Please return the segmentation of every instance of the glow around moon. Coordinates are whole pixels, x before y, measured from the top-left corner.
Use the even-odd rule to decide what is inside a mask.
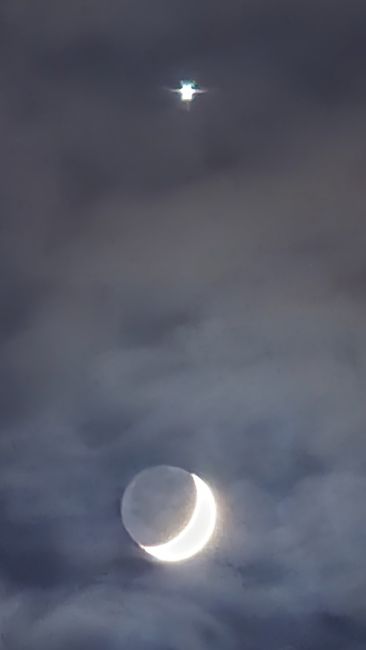
[[[194,556],[204,548],[209,541],[215,529],[217,514],[217,509],[214,497],[208,485],[196,475],[191,474],[196,490],[196,501],[192,516],[187,525],[174,538],[163,544],[148,546],[138,545],[147,553],[161,561],[166,562],[179,562]]]

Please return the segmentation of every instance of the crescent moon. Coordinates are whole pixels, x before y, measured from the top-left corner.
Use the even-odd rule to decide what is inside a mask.
[[[177,536],[165,543],[152,546],[139,545],[144,551],[161,561],[168,562],[178,562],[189,558],[193,556],[203,549],[211,537],[216,525],[217,510],[214,497],[208,485],[196,475],[191,474],[196,490],[196,503],[190,520],[182,531]]]

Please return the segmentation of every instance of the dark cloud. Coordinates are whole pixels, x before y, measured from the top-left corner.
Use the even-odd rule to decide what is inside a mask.
[[[0,8],[0,120],[2,189],[0,199],[0,598],[0,649],[110,648],[284,650],[361,650],[365,645],[366,545],[365,346],[365,90],[364,81],[366,12],[361,2],[246,2],[96,2],[11,1]],[[185,565],[162,567],[142,557],[120,524],[120,495],[133,476],[148,465],[178,465],[208,478],[218,495],[220,522],[212,547]],[[186,114],[166,88],[191,75],[212,89]]]

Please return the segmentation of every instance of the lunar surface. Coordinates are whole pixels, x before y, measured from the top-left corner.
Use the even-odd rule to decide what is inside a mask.
[[[197,476],[178,468],[167,466],[158,466],[144,471],[137,475],[128,486],[123,496],[121,507],[122,520],[127,531],[137,544],[147,553],[161,561],[177,562],[191,557],[200,551],[208,542],[214,530],[216,521],[216,504],[209,486]]]

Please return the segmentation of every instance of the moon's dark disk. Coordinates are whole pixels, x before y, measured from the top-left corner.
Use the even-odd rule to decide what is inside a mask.
[[[190,473],[182,469],[170,466],[163,465],[144,470],[137,475],[127,487],[122,498],[121,513],[124,526],[133,539],[140,545],[150,546],[163,543],[176,536],[186,525],[190,519],[195,506],[196,494],[194,482]]]

